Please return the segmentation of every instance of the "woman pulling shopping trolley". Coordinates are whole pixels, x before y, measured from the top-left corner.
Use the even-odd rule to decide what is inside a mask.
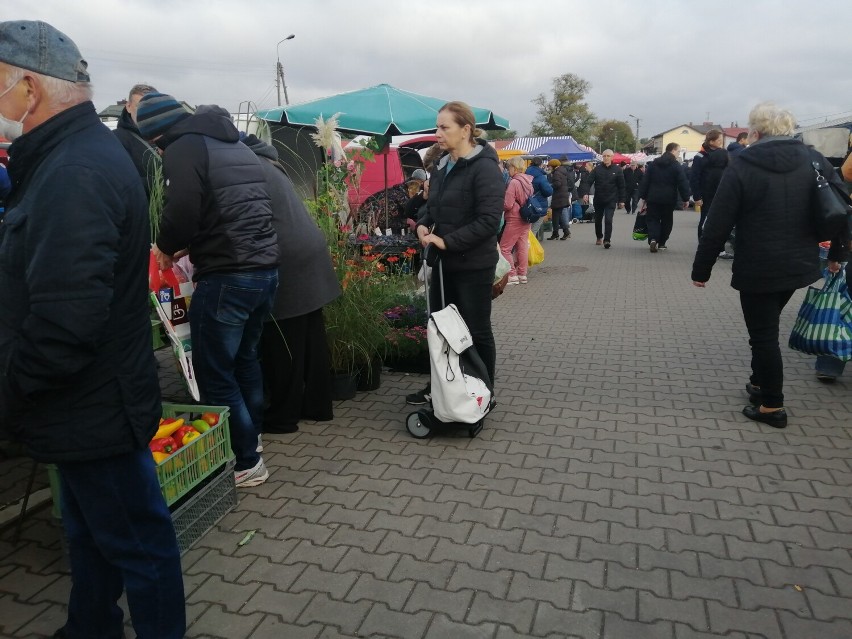
[[[462,102],[448,102],[438,112],[436,137],[441,148],[446,152],[439,160],[425,189],[427,204],[424,215],[418,220],[416,231],[422,246],[426,248],[428,261],[433,263],[440,257],[443,280],[444,301],[440,299],[440,286],[429,287],[430,308],[435,311],[453,303],[469,330],[474,345],[485,366],[489,378],[488,385],[494,387],[496,349],[491,323],[492,287],[498,256],[497,247],[497,233],[502,213],[505,188],[496,153],[485,141],[476,137],[482,133],[476,127],[471,108]],[[408,404],[423,405],[431,400],[430,386],[405,397]]]

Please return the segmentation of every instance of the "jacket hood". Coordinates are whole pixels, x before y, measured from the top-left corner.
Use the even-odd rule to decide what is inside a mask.
[[[200,134],[226,142],[239,142],[239,133],[231,118],[230,114],[224,109],[215,105],[202,105],[193,115],[180,121],[171,128],[156,143],[161,148],[165,148],[181,136],[189,134]]]
[[[251,134],[242,138],[242,142],[252,150],[257,156],[266,158],[277,162],[279,156],[277,150],[273,146],[262,141],[253,134]]]
[[[806,146],[799,140],[785,136],[766,137],[750,145],[737,155],[744,161],[774,173],[788,173],[809,162],[809,154]]]
[[[496,152],[485,140],[476,138],[476,144],[471,152],[463,158],[459,158],[459,162],[472,162],[483,159],[491,159],[496,162],[500,161]],[[450,154],[448,153],[442,156],[437,165],[439,170],[444,168],[451,158]]]

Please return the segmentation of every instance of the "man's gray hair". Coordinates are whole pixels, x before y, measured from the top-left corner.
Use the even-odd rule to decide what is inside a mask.
[[[48,110],[55,114],[84,102],[93,100],[93,89],[90,82],[72,82],[49,76],[10,65],[7,77],[7,88],[22,79],[27,73],[38,79],[45,94]]]

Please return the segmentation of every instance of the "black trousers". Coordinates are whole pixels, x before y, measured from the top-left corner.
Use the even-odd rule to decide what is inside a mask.
[[[752,373],[750,380],[752,384],[761,388],[763,398],[762,405],[768,408],[779,408],[784,406],[783,385],[783,365],[779,341],[779,320],[781,312],[791,298],[795,290],[768,293],[750,292],[740,291],[740,297],[743,316],[747,327],[752,354],[751,363]]]
[[[496,365],[496,347],[491,322],[492,299],[491,295],[494,272],[494,268],[446,273],[443,278],[444,288],[444,303],[442,304],[437,267],[432,272],[431,285],[429,289],[430,297],[430,311],[437,311],[450,304],[455,304],[469,329],[475,346],[487,370],[493,385]]]
[[[304,315],[264,324],[260,347],[260,353],[267,404],[263,421],[263,432],[289,432],[302,419],[325,421],[333,419],[333,409],[331,387],[331,366],[322,311],[319,309]]]
[[[601,204],[599,208],[596,202],[594,212],[594,220],[596,237],[605,241],[610,241],[613,227],[613,221],[616,204],[609,204],[605,205]]]
[[[671,234],[673,226],[673,206],[666,204],[649,203],[647,205],[646,219],[648,231],[648,241],[656,240],[659,245],[665,246]]]

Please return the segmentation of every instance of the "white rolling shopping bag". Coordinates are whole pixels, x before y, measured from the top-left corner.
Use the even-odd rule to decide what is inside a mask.
[[[428,321],[427,338],[431,367],[431,392],[434,415],[439,421],[474,424],[481,420],[490,410],[492,393],[488,374],[482,361],[473,345],[471,334],[455,305],[451,304],[443,309],[432,313]]]

